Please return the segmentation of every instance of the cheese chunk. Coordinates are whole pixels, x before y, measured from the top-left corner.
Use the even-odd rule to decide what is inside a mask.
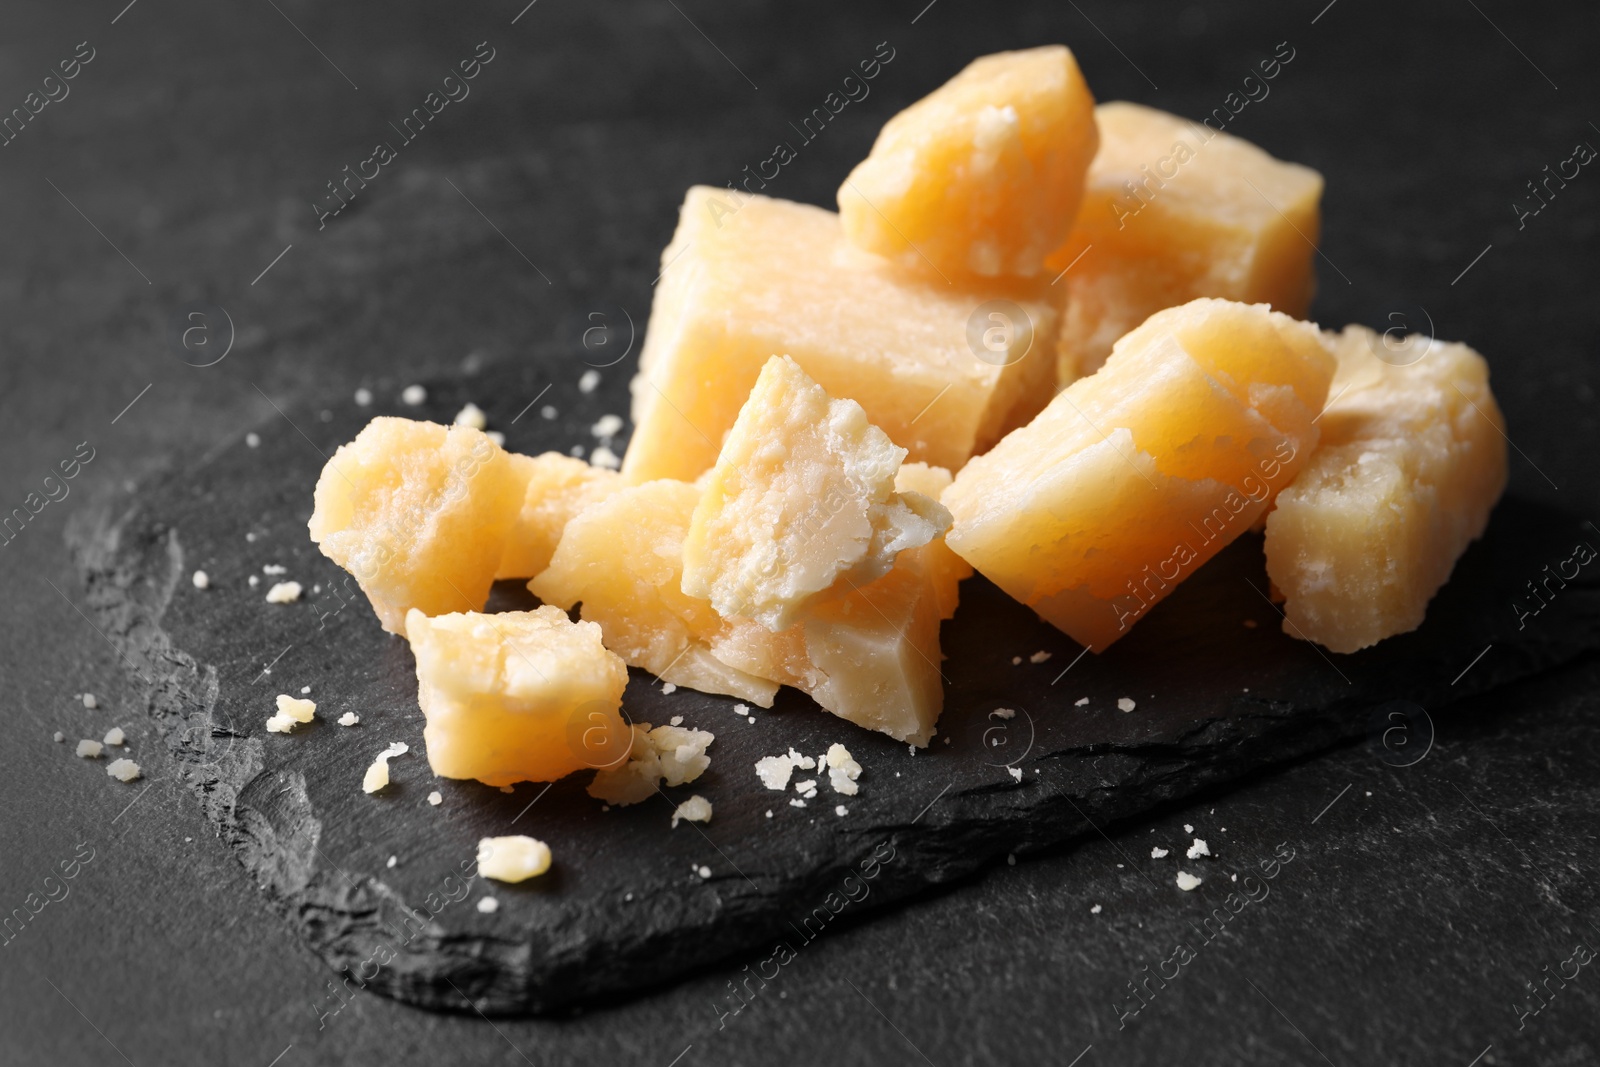
[[[417,665],[419,702],[427,723],[423,733],[430,765],[436,775],[506,786],[519,781],[553,781],[576,770],[620,764],[628,750],[630,734],[618,710],[628,678],[625,662],[602,646],[600,627],[588,622],[572,623],[561,609],[545,605],[533,611],[492,614],[455,613],[429,618],[414,608],[407,620],[407,631]]]
[[[669,787],[695,781],[711,762],[705,751],[715,739],[711,732],[672,726],[651,727],[647,722],[632,725],[630,756],[623,764],[599,770],[587,790],[588,794],[611,805],[626,806],[641,802],[656,793],[663,784]]]
[[[530,591],[545,603],[569,610],[580,603],[582,619],[599,627],[606,646],[628,663],[656,674],[662,681],[710,693],[731,695],[769,708],[779,684],[728,665],[717,657],[716,647],[723,641],[749,630],[749,640],[762,641],[756,623],[724,621],[708,601],[682,592],[683,541],[702,491],[692,484],[666,479],[623,488],[589,507],[568,523],[548,567],[527,584]]]
[[[1350,653],[1421,625],[1429,600],[1445,581],[1468,543],[1480,536],[1507,480],[1507,456],[1503,418],[1489,388],[1486,360],[1471,348],[1418,336],[1399,338],[1353,325],[1327,339],[1340,364],[1330,391],[1333,397],[1320,419],[1321,444],[1307,466],[1279,496],[1266,524],[1266,554],[1269,577],[1286,600],[1284,632],[1340,652]]]
[[[787,356],[769,360],[728,436],[703,491],[683,544],[683,592],[708,600],[721,615],[750,617],[776,632],[787,628],[825,594],[847,592],[889,573],[899,552],[928,543],[948,529],[949,515],[936,501],[917,493],[897,493],[893,483],[906,453],[870,422],[859,403],[832,399]]]
[[[479,839],[476,857],[477,871],[483,877],[506,883],[517,883],[548,872],[552,862],[551,850],[545,842],[523,835],[488,837]]]
[[[837,194],[844,231],[857,246],[890,258],[908,268],[951,276],[1034,276],[1042,270],[1045,257],[1065,241],[1082,199],[1085,173],[1098,145],[1093,99],[1071,52],[1062,45],[982,56],[934,92],[894,116],[881,130],[867,159],[855,167]]]
[[[634,431],[621,469],[635,482],[665,477],[692,480],[710,467],[764,364],[774,354],[787,354],[832,396],[854,399],[910,458],[955,469],[1043,407],[1055,372],[1049,339],[1055,336],[1056,314],[1037,281],[950,285],[942,279],[913,276],[845,241],[837,215],[814,207],[723,189],[696,186],[687,193],[674,238],[661,257],[663,265],[632,391]],[[1007,305],[982,310],[990,301],[1010,301]]]
[[[352,574],[368,597],[385,631],[405,635],[407,612],[414,607],[426,615],[482,609],[504,552],[506,539],[523,501],[522,489],[507,454],[478,429],[381,416],[371,421],[351,443],[341,446],[325,466],[316,485],[309,535],[327,557]]]
[[[511,466],[524,487],[521,510],[509,533],[495,579],[531,578],[547,567],[568,521],[590,504],[606,498],[626,484],[617,472],[594,466],[562,453],[547,452],[537,456],[510,455]]]
[[[1061,278],[1052,288],[1063,308],[1058,345],[1060,387],[1099,368],[1117,339],[1155,312],[1202,296],[1269,305],[1293,317],[1305,317],[1313,294],[1315,243],[1319,238],[1322,176],[1312,169],[1276,159],[1245,140],[1158,110],[1126,102],[1109,102],[1096,108],[1101,143],[1089,171],[1082,207],[1068,242],[1050,257],[1050,273]]]
[[[1251,525],[1308,460],[1335,364],[1314,327],[1256,305],[1201,299],[1157,314],[1118,342],[1104,369],[1062,391],[1038,417],[962,470],[941,499],[955,516],[949,546],[999,586],[1094,652],[1102,652],[1194,570]]]

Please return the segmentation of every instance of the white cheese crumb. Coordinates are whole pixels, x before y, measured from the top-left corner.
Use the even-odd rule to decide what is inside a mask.
[[[862,768],[843,744],[834,743],[828,750],[826,757],[830,785],[835,792],[845,795],[856,795],[859,791],[859,787],[856,783],[862,772]]]
[[[767,809],[765,813],[765,817],[770,819],[774,817],[771,809]]]
[[[82,703],[85,708],[91,710],[96,709],[98,705],[96,697],[91,693],[83,693],[81,699]]]
[[[477,855],[478,872],[485,877],[503,882],[514,883],[543,874],[551,867],[552,856],[548,845],[541,841],[524,835],[499,836],[479,839]]]
[[[708,879],[712,876],[712,872],[709,866],[700,866],[696,872],[701,879],[704,880]]]
[[[1034,664],[1042,664],[1052,658],[1052,653],[1042,650],[1032,654],[1029,658],[1030,662]]]
[[[804,800],[799,798],[791,798],[789,803],[791,807],[803,808],[806,806]]]
[[[477,903],[476,908],[479,913],[486,914],[492,914],[497,912],[499,905],[497,898],[487,896],[480,899]]]
[[[817,782],[813,779],[806,779],[793,783],[794,787],[797,792],[803,795],[810,791],[815,790]]]
[[[675,726],[681,726],[684,720],[683,715],[674,715],[669,721],[669,725]]]
[[[1119,710],[1126,713],[1134,710],[1136,706],[1136,702],[1131,698],[1127,697],[1120,697],[1117,701],[1117,706]]]
[[[257,540],[257,536],[255,532],[251,531],[246,533],[245,538],[248,543],[253,543]]]
[[[756,773],[768,790],[782,791],[787,789],[794,767],[794,763],[790,756],[781,755],[765,757],[755,763]]]
[[[623,419],[615,414],[605,414],[591,428],[591,433],[596,437],[604,441],[615,437],[620,432],[624,425]]]
[[[1156,859],[1164,858],[1169,854],[1169,850],[1157,846],[1152,848],[1151,853],[1151,858]]]
[[[250,575],[247,580],[250,587],[255,589],[259,584],[259,577],[255,575]]]
[[[454,425],[467,427],[483,431],[487,426],[487,416],[475,403],[469,402],[454,417]]]
[[[736,715],[746,716],[750,714],[750,710],[748,706],[742,703],[736,703],[732,709]]]
[[[1203,856],[1212,856],[1206,841],[1202,839],[1195,838],[1191,847],[1187,850],[1186,855],[1188,859],[1197,859]]]
[[[395,868],[398,862],[398,859],[396,855],[390,855],[386,862],[386,867],[390,869]]]
[[[705,823],[711,820],[713,812],[712,804],[704,797],[700,795],[694,795],[677,806],[671,818],[671,825],[674,829],[680,820]]]
[[[266,603],[285,604],[295,602],[300,598],[303,589],[299,582],[292,581],[275,583],[266,594]]]
[[[1016,713],[1014,708],[997,708],[989,714],[1004,720],[1009,720],[1014,719]]]
[[[284,565],[270,564],[262,566],[262,573],[269,576],[275,576],[282,575],[287,573],[287,569]]]
[[[1008,767],[1008,771],[1015,781],[1021,782],[1023,777],[1023,772],[1021,768],[1015,767]]]
[[[401,394],[402,403],[412,406],[421,405],[427,398],[427,391],[421,384],[414,384],[406,387]]]
[[[1194,830],[1193,824],[1184,824],[1184,829],[1185,833],[1189,834],[1193,834]]]
[[[83,739],[78,742],[75,753],[81,758],[97,758],[101,756],[103,747],[101,742],[90,739]]]
[[[316,705],[313,701],[295,698],[287,694],[279,694],[276,699],[277,712],[266,721],[266,727],[269,732],[290,733],[297,724],[311,723],[315,715]]]
[[[501,431],[489,430],[485,432],[487,437],[497,446],[504,447],[505,443],[505,436]]]
[[[598,386],[601,380],[601,376],[597,370],[591,369],[585,371],[579,380],[578,385],[580,392],[587,394],[592,393]]]
[[[357,405],[362,407],[369,406],[373,400],[373,395],[370,389],[364,387],[360,387],[355,390],[354,396],[354,400]]]
[[[311,691],[311,685],[306,685],[301,688],[300,692],[302,696],[309,694]]]
[[[558,410],[552,405],[544,405],[541,409],[541,417],[547,420],[553,420],[557,418],[558,414]]]
[[[141,767],[135,762],[126,758],[119,758],[109,764],[106,768],[108,775],[126,783],[141,777]]]
[[[1083,697],[1075,702],[1074,706],[1080,707],[1085,706],[1090,702],[1090,697]]]
[[[260,438],[258,434],[251,432],[246,434],[245,441],[247,447],[254,449],[260,446]]]
[[[55,731],[53,735],[53,740],[58,743],[65,742],[65,734],[60,731]]]
[[[192,576],[192,584],[197,589],[204,590],[209,588],[210,582],[209,577],[204,570],[195,570]]]
[[[662,686],[662,693],[665,695],[669,695],[676,692],[678,688],[675,683],[666,682]],[[672,725],[678,725],[675,721]]]
[[[1022,656],[1013,656],[1011,662],[1013,666],[1020,665],[1022,661]]]
[[[339,725],[348,727],[357,725],[360,721],[359,717],[356,713],[347,711],[341,715],[337,721]]]
[[[1179,889],[1186,892],[1191,891],[1197,887],[1202,883],[1203,879],[1184,871],[1180,870],[1176,876],[1176,883]]]
[[[369,794],[376,793],[390,784],[389,761],[392,757],[405,754],[410,750],[404,742],[395,742],[379,754],[364,774],[363,791]]]
[[[119,727],[113,727],[108,730],[103,739],[103,743],[108,746],[124,746],[126,739],[124,731]]]
[[[1100,914],[1102,911],[1102,906],[1099,904],[1094,904],[1090,910],[1091,914]]]
[[[433,806],[439,806],[442,802],[442,794],[438,791],[431,791],[427,798],[429,804]]]
[[[848,809],[842,804],[835,807],[835,814],[840,817],[848,816]]]
[[[817,762],[811,757],[802,755],[791,747],[788,753],[789,758],[796,768],[803,770],[812,770],[818,766]]]
[[[594,449],[590,457],[590,462],[592,466],[610,470],[619,470],[621,465],[621,459],[612,449],[602,444]]]

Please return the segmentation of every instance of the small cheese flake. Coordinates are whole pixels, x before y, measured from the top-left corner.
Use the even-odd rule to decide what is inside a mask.
[[[1195,838],[1191,846],[1186,853],[1187,858],[1192,859],[1197,859],[1203,856],[1211,856],[1212,854],[1209,849],[1207,842],[1199,838]]]
[[[76,755],[83,758],[98,758],[102,755],[103,746],[101,742],[90,739],[83,739],[78,742],[76,749]]]
[[[709,822],[712,817],[713,809],[711,802],[701,795],[694,795],[677,806],[671,818],[671,825],[674,829],[681,820],[704,823]]]
[[[253,532],[247,532],[245,536],[247,543],[254,543],[257,539],[256,533],[252,531]]]
[[[774,817],[772,809],[767,809],[765,813],[765,817],[769,819]]]
[[[1016,714],[1015,709],[1003,707],[996,709],[990,713],[991,717],[997,717],[1004,720],[1013,720]]]
[[[386,862],[386,867],[392,869],[396,867],[398,862],[398,859],[396,855],[390,855]]]
[[[669,787],[693,781],[709,766],[710,758],[705,751],[716,738],[711,732],[675,726],[651,727],[649,723],[637,723],[632,725],[633,739],[628,761],[623,766],[599,771],[587,790],[590,796],[608,803],[623,806],[638,803],[654,795],[663,781]]]
[[[843,817],[848,816],[848,811],[847,807],[841,804],[836,806],[835,811],[836,816]]]
[[[1201,877],[1193,875],[1185,871],[1179,870],[1176,876],[1176,883],[1179,889],[1186,892],[1191,891],[1200,885],[1203,880]]]
[[[608,440],[615,437],[625,425],[622,418],[614,414],[605,414],[591,426],[591,432],[594,436],[602,440]]]
[[[558,418],[558,411],[553,405],[544,405],[541,409],[541,417],[548,421]]]
[[[1136,703],[1132,698],[1126,697],[1120,697],[1117,701],[1117,706],[1119,710],[1126,713],[1131,712],[1135,709]]]
[[[668,682],[663,684],[662,689],[662,693],[665,695],[670,695],[676,692],[678,687],[673,683]],[[672,725],[678,725],[678,722],[673,722]],[[681,717],[675,717],[680,720],[681,720]]]
[[[1074,706],[1080,707],[1088,705],[1090,701],[1090,697],[1083,697],[1076,701]]]
[[[192,575],[192,583],[195,588],[201,590],[209,589],[210,580],[206,571],[196,569]]]
[[[497,898],[491,896],[487,896],[479,899],[476,906],[478,912],[484,914],[492,914],[498,911],[499,905]]]
[[[369,794],[376,793],[390,784],[389,761],[392,757],[406,754],[409,750],[409,746],[402,742],[395,742],[380,753],[366,771],[363,780],[363,791]]]
[[[1029,658],[1030,662],[1034,664],[1041,664],[1046,662],[1053,657],[1051,652],[1040,650],[1032,654]]]
[[[612,470],[619,470],[621,465],[621,458],[610,448],[603,444],[594,449],[590,457],[591,466]]]
[[[788,804],[792,807],[803,808],[806,806],[804,800],[800,798],[791,798]]]
[[[311,691],[311,685],[306,685],[301,688],[300,692],[302,696],[309,694]]]
[[[114,726],[106,732],[103,739],[103,743],[108,746],[124,746],[126,739],[125,732],[119,727]]]
[[[287,694],[279,694],[276,698],[277,712],[266,721],[266,728],[270,732],[289,734],[296,725],[311,722],[315,715],[316,705],[313,701],[296,698]]]
[[[1008,771],[1014,780],[1021,783],[1023,776],[1023,772],[1021,768],[1015,767],[1008,767]]]
[[[421,384],[413,384],[404,388],[401,393],[401,401],[410,406],[419,406],[427,400],[427,391]]]
[[[782,791],[787,789],[794,767],[794,762],[790,756],[782,755],[765,757],[755,763],[755,771],[766,788],[770,790]]]
[[[251,432],[246,434],[245,441],[247,447],[254,449],[259,447],[261,440],[258,434]]]
[[[349,727],[359,725],[360,719],[356,713],[347,711],[341,715],[337,721],[339,725]]]
[[[683,715],[674,715],[669,721],[669,725],[675,726],[681,726],[684,720]]]
[[[1023,661],[1021,656],[1013,656],[1011,662],[1013,666],[1020,665]]]
[[[1193,834],[1194,830],[1194,826],[1186,823],[1184,826],[1184,832],[1187,834]]]
[[[364,387],[360,387],[355,390],[354,396],[354,400],[357,405],[363,407],[370,406],[373,400],[373,395],[370,389]]]
[[[287,573],[287,567],[277,564],[267,564],[262,567],[262,573],[269,576],[279,576]]]
[[[142,772],[138,763],[126,758],[120,758],[110,763],[106,769],[108,775],[115,778],[124,783],[133,781],[141,776]]]
[[[734,713],[741,716],[748,716],[750,713],[750,709],[746,704],[740,703],[736,703],[733,708]]]
[[[1091,914],[1100,914],[1102,911],[1102,905],[1098,904],[1094,904],[1090,909]]]
[[[454,425],[463,426],[482,431],[487,428],[487,417],[484,411],[474,403],[468,402],[455,416],[453,421]]]
[[[254,588],[258,587],[259,583],[259,577],[252,574],[247,579],[249,587]]]
[[[516,883],[542,874],[549,870],[552,860],[551,851],[545,842],[523,835],[498,836],[479,839],[476,859],[479,873],[485,877],[507,883]]]
[[[1151,853],[1151,858],[1156,859],[1164,858],[1169,854],[1169,850],[1158,846],[1152,848]]]
[[[802,755],[798,751],[791,747],[788,753],[789,758],[796,768],[803,770],[811,770],[818,767],[818,762],[811,757]]]
[[[797,793],[804,794],[815,790],[817,782],[813,779],[806,779],[793,783]]]
[[[86,709],[95,710],[98,705],[96,697],[91,693],[84,693],[81,697],[81,702]]]
[[[581,393],[588,394],[594,392],[600,383],[601,379],[599,372],[593,369],[588,369],[579,378],[578,387]]]
[[[702,880],[707,880],[712,876],[712,872],[709,866],[701,865],[696,872]]]
[[[433,806],[439,806],[443,800],[441,792],[437,791],[431,791],[427,798],[428,803]]]
[[[302,585],[295,581],[275,583],[266,594],[266,603],[281,604],[293,603],[300,598],[302,591]]]
[[[53,735],[53,740],[58,743],[65,742],[65,734],[61,731],[55,731]]]

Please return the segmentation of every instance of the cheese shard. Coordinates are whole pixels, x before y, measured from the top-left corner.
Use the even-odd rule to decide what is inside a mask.
[[[641,802],[657,792],[663,784],[669,787],[695,781],[709,765],[710,759],[705,752],[715,738],[711,732],[672,726],[651,727],[649,723],[633,724],[629,757],[623,764],[599,770],[587,790],[588,794],[615,806],[625,806]]]
[[[895,478],[906,453],[870,422],[859,403],[833,399],[792,360],[781,356],[769,360],[732,428],[704,488],[683,543],[683,592],[707,599],[721,615],[749,617],[778,632],[796,623],[808,605],[872,582],[889,572],[900,552],[926,544],[948,529],[949,513],[929,496],[895,491]]]
[[[1069,239],[1048,261],[1062,315],[1057,347],[1060,386],[1099,369],[1117,339],[1157,311],[1204,296],[1268,305],[1295,318],[1305,317],[1315,288],[1314,261],[1320,230],[1321,175],[1310,168],[1278,160],[1247,141],[1171,114],[1132,103],[1110,102],[1095,108],[1101,144],[1089,171],[1083,205]]]
[[[427,721],[423,736],[433,773],[447,778],[476,779],[494,787],[522,781],[554,781],[576,770],[616,765],[626,759],[631,737],[619,711],[628,678],[625,663],[602,646],[600,627],[588,622],[573,623],[559,608],[544,605],[530,612],[455,613],[429,618],[414,608],[405,622],[417,666],[419,703]]]
[[[634,482],[668,477],[691,481],[711,466],[766,360],[786,353],[832,396],[854,399],[910,458],[955,469],[1035,413],[1048,397],[1055,372],[1049,342],[1055,335],[1056,313],[1039,282],[1012,281],[950,285],[942,279],[915,276],[847,242],[834,212],[723,188],[695,187],[685,197],[676,233],[666,250],[632,392],[634,429],[621,471]]]
[[[509,532],[500,564],[495,579],[531,578],[547,568],[567,522],[589,505],[605,498],[626,484],[619,474],[561,453],[547,452],[537,456],[509,455],[513,470],[524,487],[521,509]]]
[[[506,883],[517,883],[543,874],[549,870],[552,860],[551,850],[545,842],[523,835],[480,838],[476,856],[477,872],[484,877]]]
[[[1173,588],[1263,514],[1273,496],[1305,466],[1317,441],[1317,419],[1336,364],[1314,327],[1257,305],[1199,300],[1158,313],[1119,341],[1103,369],[1060,392],[1037,418],[964,468],[941,498],[955,518],[947,544],[997,585],[1094,652],[1102,652]]]
[[[1284,633],[1349,653],[1421,625],[1428,603],[1469,543],[1481,535],[1508,478],[1503,417],[1490,390],[1486,360],[1469,347],[1418,336],[1381,335],[1358,325],[1326,336],[1339,364],[1331,390],[1332,398],[1320,419],[1321,443],[1309,463],[1279,495],[1265,526],[1268,575],[1286,599]]]
[[[339,448],[325,466],[316,485],[309,535],[327,557],[352,574],[368,597],[385,631],[404,635],[407,612],[415,607],[425,615],[482,609],[503,554],[506,538],[522,504],[522,489],[507,454],[480,430],[391,417],[374,418],[351,442]]]
[[[855,167],[837,194],[844,231],[857,246],[890,258],[908,268],[956,276],[1034,276],[1066,238],[1080,207],[1086,172],[1098,144],[1093,98],[1070,50],[1054,45],[980,57],[935,91],[894,116],[884,125],[867,159]]]
[[[599,627],[606,646],[629,664],[651,671],[665,682],[710,693],[731,695],[770,708],[779,684],[724,663],[715,648],[734,634],[762,629],[752,622],[723,620],[708,601],[682,592],[683,542],[702,491],[690,483],[664,479],[620,489],[569,521],[548,567],[527,584],[530,591],[545,603],[569,610],[580,603],[582,619]]]

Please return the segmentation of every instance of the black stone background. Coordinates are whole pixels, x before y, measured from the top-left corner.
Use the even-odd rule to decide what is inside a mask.
[[[897,49],[866,102],[847,111],[774,182],[771,192],[822,204],[883,119],[981,52],[1060,39],[1074,46],[1097,93],[1202,115],[1284,39],[1297,57],[1231,129],[1328,175],[1319,319],[1432,327],[1488,353],[1514,442],[1512,494],[1576,517],[1595,515],[1592,300],[1595,199],[1587,169],[1519,232],[1512,204],[1529,180],[1600,134],[1591,124],[1597,16],[1579,5],[1135,5],[818,7],[536,3],[440,9],[138,4],[13,7],[0,52],[7,109],[85,38],[97,57],[0,157],[5,269],[0,272],[0,480],[10,509],[83,439],[97,452],[72,489],[0,552],[8,604],[0,664],[15,728],[0,834],[0,888],[9,911],[83,841],[96,857],[0,954],[0,1055],[15,1063],[319,1062],[855,1062],[1308,1063],[1590,1063],[1600,1059],[1595,976],[1588,968],[1518,1029],[1522,987],[1596,935],[1593,661],[1441,712],[1434,750],[1407,769],[1352,747],[1088,839],[1073,849],[1001,866],[812,944],[752,1006],[719,1029],[715,1009],[735,965],[558,1022],[431,1014],[365,994],[317,1030],[329,977],[214,837],[189,793],[153,773],[148,793],[122,788],[48,739],[122,724],[153,769],[162,753],[137,686],[79,609],[84,591],[61,540],[65,524],[126,503],[286,409],[342,402],[362,383],[388,398],[413,379],[461,372],[463,362],[540,361],[575,442],[591,417],[620,407],[624,375],[614,370],[594,397],[577,393],[589,312],[641,321],[683,186],[733,179],[884,39]],[[1185,822],[1240,868],[1287,841],[1297,856],[1253,904],[1120,1031],[1117,1006],[1217,899],[1175,893],[1147,846],[1186,844]],[[466,101],[450,108],[341,216],[319,233],[308,202],[485,38],[498,50]],[[194,299],[225,306],[237,332],[227,360],[202,370],[181,363],[165,336],[175,308]],[[1498,565],[1533,578],[1548,560],[1507,556]],[[101,697],[93,714],[70,699],[85,688]]]

